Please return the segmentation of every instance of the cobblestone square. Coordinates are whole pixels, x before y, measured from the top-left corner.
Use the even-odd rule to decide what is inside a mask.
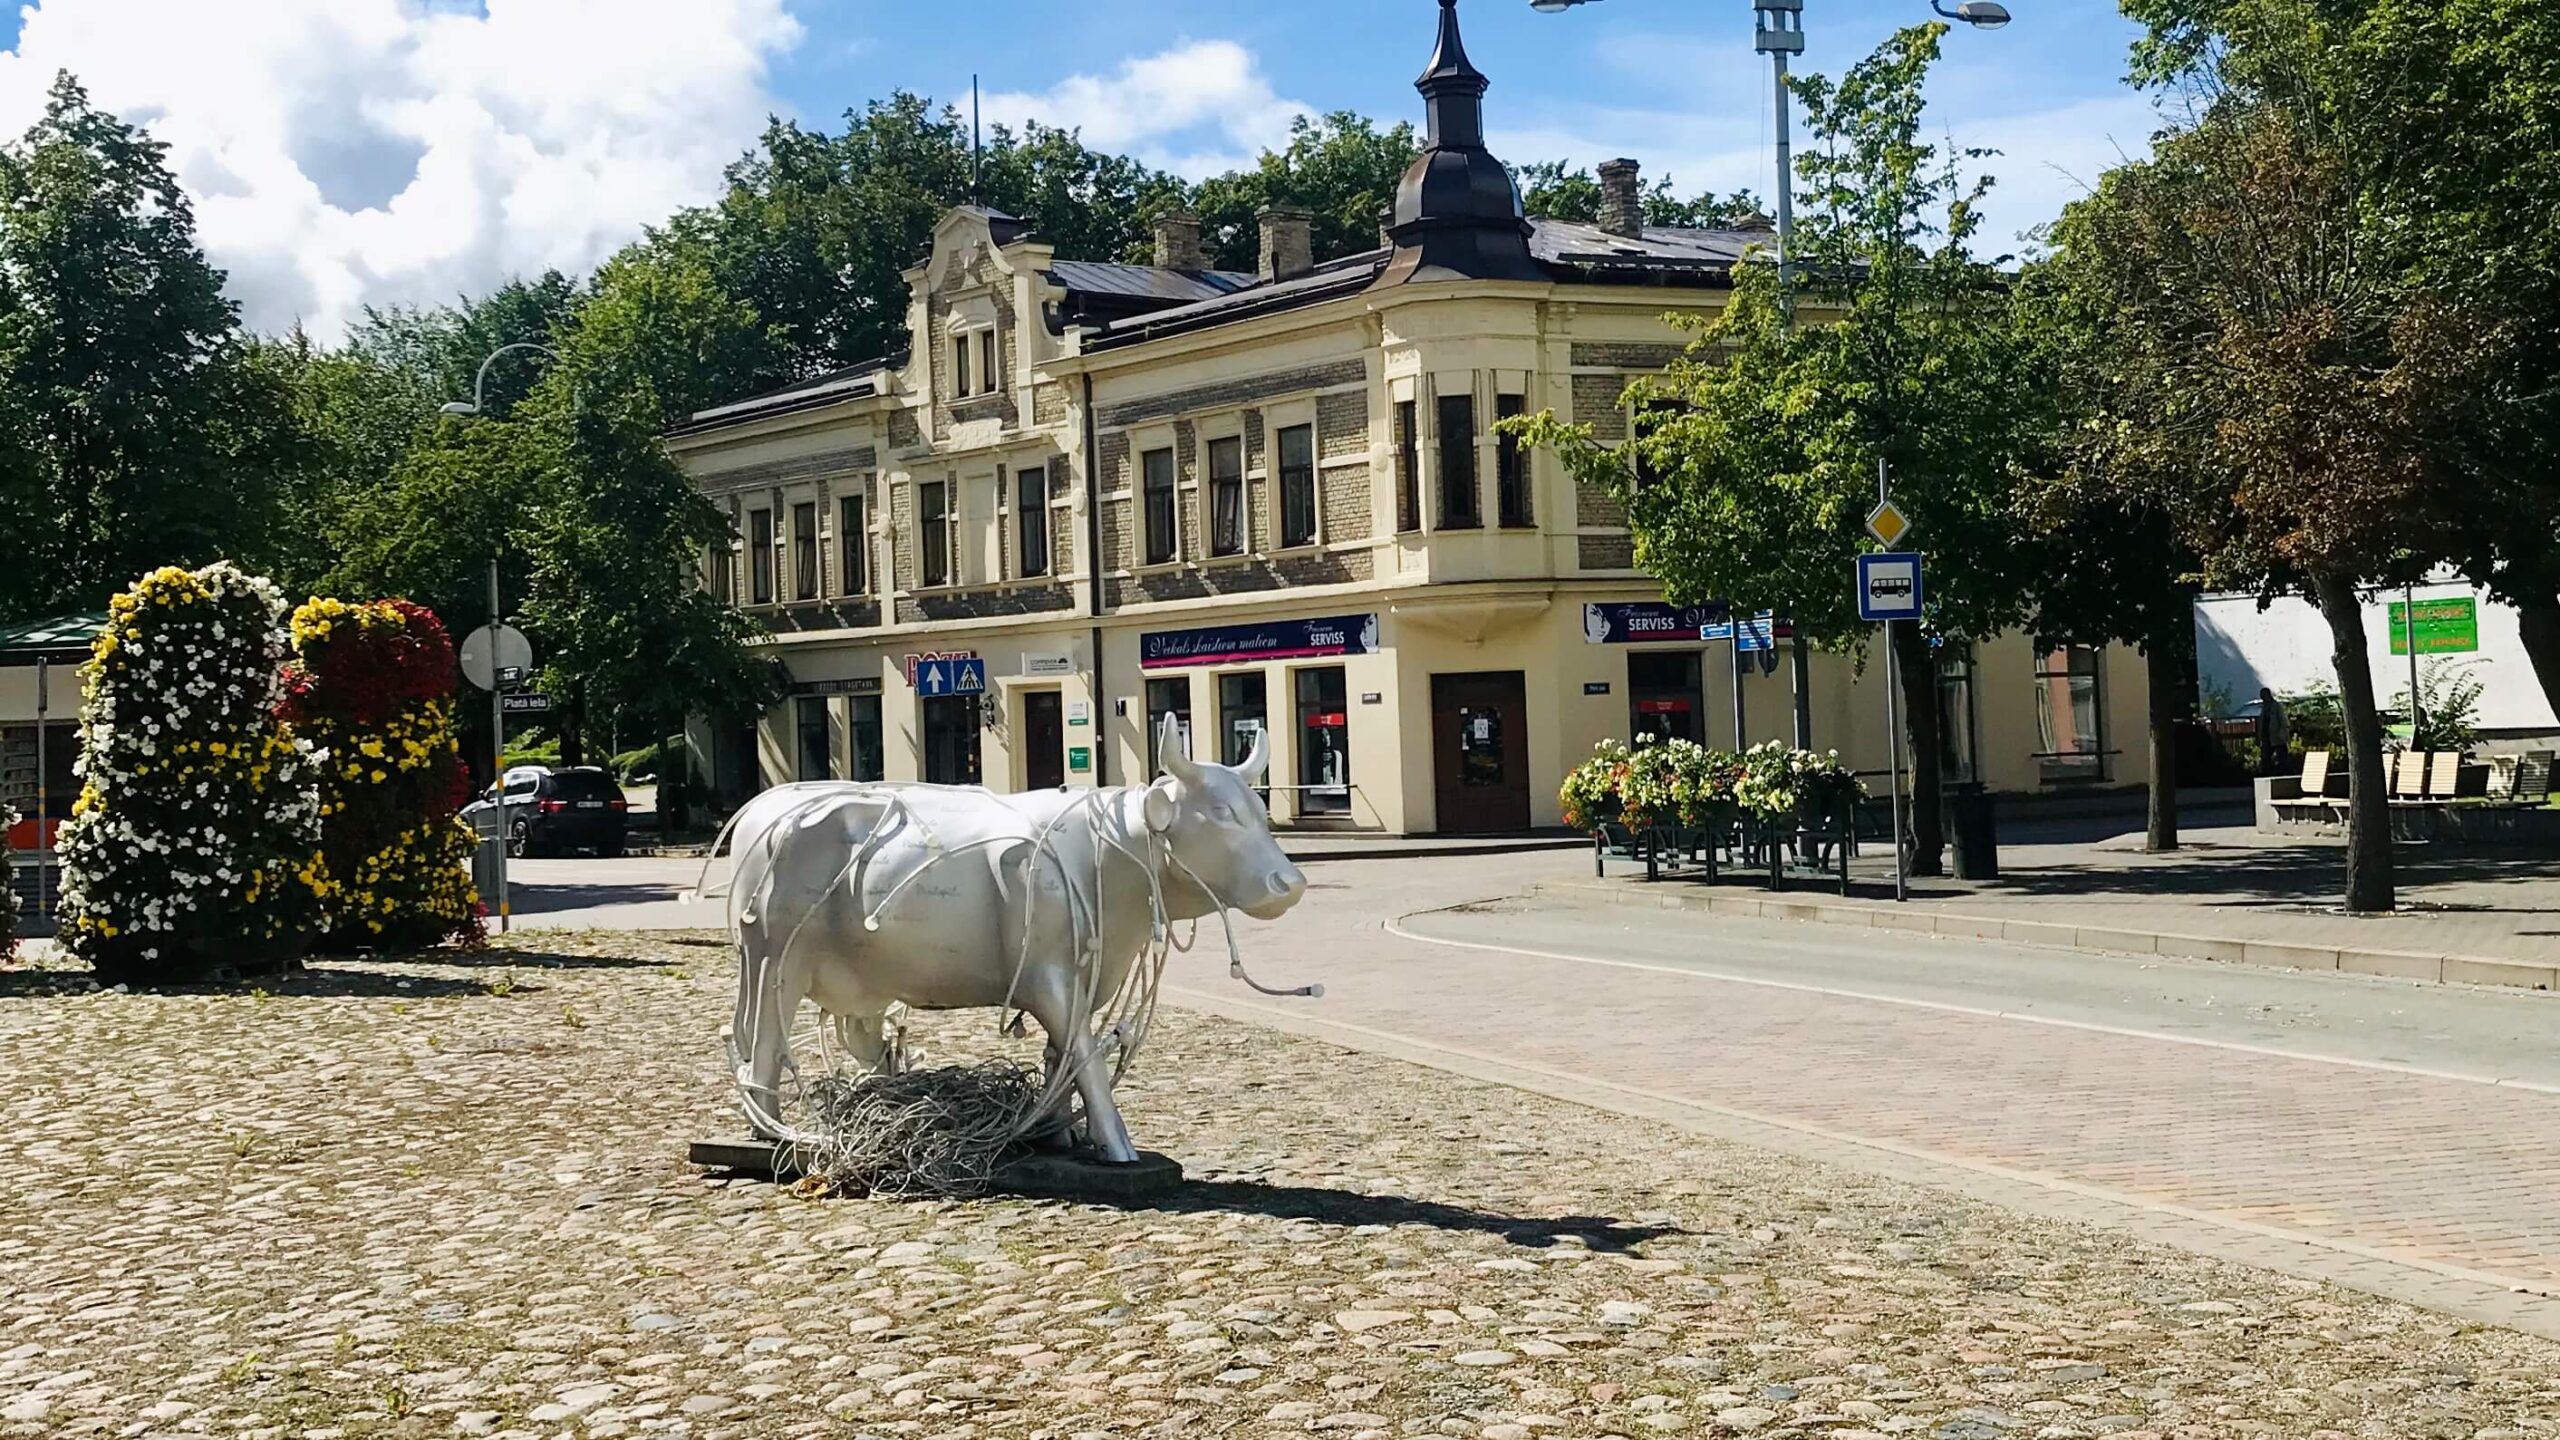
[[[2420,1311],[1261,1030],[1171,1011],[1123,1095],[1140,1142],[1182,1158],[1193,1183],[1152,1208],[820,1199],[705,1176],[682,1160],[687,1140],[735,1131],[717,1042],[733,984],[728,951],[705,936],[543,936],[521,952],[426,963],[327,962],[260,992],[121,995],[59,968],[0,972],[0,1436],[775,1436],[986,1437],[1810,1435],[2266,1437],[2560,1437],[2560,1346]],[[993,1041],[985,1015],[924,1022],[924,1048],[976,1053]]]

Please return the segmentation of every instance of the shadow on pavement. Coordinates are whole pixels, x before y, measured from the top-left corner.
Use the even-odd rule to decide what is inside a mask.
[[[688,887],[668,883],[645,882],[582,884],[527,883],[511,879],[507,893],[514,914],[527,917],[610,906],[631,905],[678,900]]]
[[[1145,1199],[1088,1198],[1072,1202],[1143,1212],[1190,1214],[1209,1212],[1252,1214],[1348,1227],[1417,1224],[1440,1230],[1492,1234],[1518,1246],[1545,1249],[1558,1237],[1576,1237],[1596,1252],[1621,1253],[1650,1240],[1687,1233],[1671,1226],[1641,1225],[1605,1217],[1581,1216],[1526,1218],[1392,1195],[1370,1195],[1324,1188],[1234,1181],[1190,1181],[1168,1194]]]

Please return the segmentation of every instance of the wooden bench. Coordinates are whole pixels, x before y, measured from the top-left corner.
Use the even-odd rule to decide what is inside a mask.
[[[2332,751],[2312,750],[2305,753],[2296,796],[2275,799],[2272,803],[2279,818],[2286,821],[2333,822],[2341,818],[2347,804],[2344,774],[2332,775]],[[2338,782],[2333,792],[2333,778]]]
[[[2498,756],[2491,759],[2486,794],[2491,804],[2538,808],[2548,804],[2551,794],[2554,751],[2534,751],[2518,756]]]

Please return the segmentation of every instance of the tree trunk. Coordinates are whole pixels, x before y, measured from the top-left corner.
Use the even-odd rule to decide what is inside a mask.
[[[2521,642],[2530,660],[2548,704],[2556,716],[2560,716],[2560,594],[2537,594],[2518,602]]]
[[[2177,729],[2183,707],[2182,687],[2179,676],[2184,659],[2177,646],[2155,640],[2146,651],[2146,677],[2149,690],[2148,741],[2151,780],[2146,850],[2155,854],[2179,849]]]
[[[2350,760],[2350,785],[2347,908],[2352,913],[2388,912],[2395,908],[2392,843],[2384,762],[2384,736],[2369,665],[2361,598],[2352,582],[2336,576],[2323,576],[2314,581],[2314,596],[2333,636],[2333,657]]]
[[[1907,874],[1920,878],[1944,875],[1943,743],[1935,653],[1916,623],[1906,621],[1891,625],[1901,689],[1905,729],[1911,750],[1909,775],[1910,825],[1907,835]]]
[[[581,768],[587,764],[584,746],[585,714],[585,682],[581,679],[572,681],[569,703],[560,719],[559,739],[563,766],[567,768]]]

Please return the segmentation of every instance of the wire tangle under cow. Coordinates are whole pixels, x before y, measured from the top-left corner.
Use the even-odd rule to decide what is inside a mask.
[[[812,795],[780,815],[756,841],[768,848],[851,807],[869,812],[870,824],[829,885],[793,918],[775,958],[751,986],[743,971],[739,1010],[730,1033],[730,1061],[749,1120],[802,1155],[802,1168],[839,1186],[879,1194],[959,1194],[982,1184],[1005,1153],[1033,1135],[1069,1129],[1075,1074],[1088,1057],[1107,1057],[1115,1087],[1143,1049],[1159,1001],[1162,972],[1172,951],[1191,949],[1198,928],[1177,940],[1165,903],[1166,870],[1176,870],[1215,905],[1225,935],[1232,974],[1244,976],[1227,901],[1172,853],[1166,837],[1131,821],[1121,804],[1128,790],[1090,790],[1045,822],[1008,834],[947,846],[891,783],[838,789]],[[818,1034],[819,1065],[805,1066],[797,1045],[785,1044],[782,1090],[767,1101],[749,1083],[748,1048],[764,1027],[794,1023],[782,1010],[783,978],[803,931],[841,886],[858,902],[863,930],[872,933],[901,894],[933,869],[976,850],[1014,848],[995,869],[1008,902],[1023,905],[1021,939],[998,1025],[1000,1034],[1021,1034],[1018,992],[1037,936],[1054,935],[1062,917],[1075,966],[1072,1021],[1052,1042],[1039,1086],[1009,1062],[903,1073],[903,1036],[896,1033],[856,1046],[845,1017],[830,1017]],[[1149,937],[1110,995],[1102,994],[1101,920],[1105,882],[1115,856],[1127,860],[1148,894]],[[929,858],[874,898],[868,894],[867,871],[884,846],[913,827]],[[732,921],[773,920],[775,870],[769,863],[757,894],[731,897]],[[1054,874],[1066,914],[1041,926],[1042,872]],[[1059,843],[1077,821],[1089,842],[1076,865]],[[876,1070],[853,1058],[865,1048],[886,1057]],[[1008,1070],[1018,1085],[994,1077]]]

